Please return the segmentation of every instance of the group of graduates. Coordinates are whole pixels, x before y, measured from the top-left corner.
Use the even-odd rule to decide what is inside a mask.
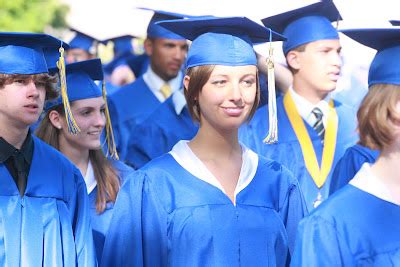
[[[263,26],[245,17],[190,16],[157,10],[149,24],[144,44],[145,54],[121,53],[106,67],[93,54],[93,38],[80,34],[68,44],[47,34],[0,32],[0,266],[382,266],[400,266],[400,181],[396,175],[400,157],[400,28],[350,29],[340,31],[360,43],[377,50],[369,71],[368,82],[369,90],[358,111],[331,97],[340,76],[342,62],[339,35],[332,22],[342,19],[333,2],[326,0],[263,19]],[[288,69],[274,63],[272,42],[282,41]],[[268,58],[256,54],[252,46],[269,42]],[[123,49],[130,46],[130,37],[120,38]],[[112,75],[124,76],[113,84]]]

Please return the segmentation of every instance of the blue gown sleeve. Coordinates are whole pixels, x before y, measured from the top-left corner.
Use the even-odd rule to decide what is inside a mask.
[[[116,203],[114,207],[114,211],[109,230],[107,234],[101,262],[101,266],[167,266],[166,261],[167,235],[166,231],[167,221],[167,214],[161,206],[160,202],[152,191],[150,186],[146,181],[146,174],[137,170],[134,176],[125,183],[119,192]]]
[[[344,238],[340,236],[334,224],[331,222],[316,216],[312,216],[302,220],[299,226],[294,253],[291,262],[291,266],[306,266],[310,267],[353,266],[356,264],[352,261],[353,256],[350,254],[348,246],[344,240]]]
[[[293,253],[297,230],[298,225],[302,218],[308,214],[308,213],[305,201],[299,185],[297,179],[293,177],[292,173],[284,167],[282,165],[282,177],[288,177],[288,179],[281,179],[281,189],[282,193],[280,195],[279,215],[280,215],[285,225],[288,237],[289,249],[290,253]]]
[[[74,175],[77,182],[77,189],[76,194],[70,202],[71,212],[73,212],[72,223],[73,221],[73,230],[75,239],[77,259],[77,266],[81,267],[86,266],[97,266],[97,262],[96,255],[92,233],[92,229],[90,220],[89,205],[89,201],[86,186],[79,170],[75,169],[74,171]]]

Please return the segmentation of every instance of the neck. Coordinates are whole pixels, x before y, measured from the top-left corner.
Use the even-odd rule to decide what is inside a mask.
[[[61,138],[59,138],[59,140],[60,152],[66,156],[69,160],[73,162],[75,166],[79,169],[83,177],[84,176],[86,175],[87,168],[89,160],[89,150],[83,150],[73,146],[70,144],[65,142],[65,139]]]
[[[293,90],[298,94],[303,97],[311,103],[315,105],[316,104],[317,104],[326,97],[329,93],[327,92],[322,92],[311,86],[307,84],[300,79],[295,78],[293,82]]]
[[[5,139],[5,140],[16,148],[19,149],[21,148],[27,136],[29,130],[29,126],[24,126],[18,127],[12,124],[8,123],[1,123],[0,121],[0,136]]]
[[[371,168],[373,172],[380,180],[386,184],[391,188],[392,186],[399,187],[400,185],[400,180],[398,177],[398,167],[400,164],[400,150],[392,147],[391,148],[383,149],[377,161],[373,164]]]
[[[225,158],[230,157],[234,154],[239,153],[241,154],[241,148],[238,139],[238,130],[232,131],[219,131],[212,127],[208,127],[202,126],[199,130],[196,136],[190,141],[189,145],[190,147],[200,159],[221,159]]]

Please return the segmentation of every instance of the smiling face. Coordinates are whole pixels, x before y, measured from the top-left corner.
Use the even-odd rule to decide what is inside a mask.
[[[76,135],[69,133],[64,114],[60,114],[60,120],[51,123],[57,128],[61,128],[59,136],[60,141],[59,143],[65,146],[71,146],[80,150],[92,150],[99,149],[101,145],[100,137],[106,122],[105,113],[105,103],[102,97],[100,97],[78,100],[72,102],[71,108],[76,122],[81,131]],[[59,149],[63,151],[63,148]]]
[[[256,66],[251,65],[243,66],[228,66],[216,65],[213,69],[209,78],[200,91],[197,98],[200,109],[200,121],[201,127],[210,127],[225,131],[230,131],[239,128],[242,123],[246,121],[256,101],[257,85],[257,71]],[[188,88],[188,84],[190,80],[187,75],[185,78],[185,88]]]
[[[1,127],[9,127],[12,125],[19,128],[26,128],[37,121],[43,109],[46,93],[46,83],[39,80],[41,79],[36,79],[29,75],[19,75],[12,79],[10,83],[6,83],[3,87],[0,87],[0,123]]]

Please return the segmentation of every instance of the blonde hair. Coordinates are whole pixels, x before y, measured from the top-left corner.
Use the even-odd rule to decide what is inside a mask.
[[[377,84],[372,86],[371,86],[368,93],[363,100],[357,113],[358,123],[358,127],[360,138],[360,144],[369,148],[381,150],[389,146],[393,143],[394,139],[392,127],[392,122],[396,120],[400,120],[400,114],[396,113],[395,109],[396,105],[400,99],[400,86],[391,84]]]

